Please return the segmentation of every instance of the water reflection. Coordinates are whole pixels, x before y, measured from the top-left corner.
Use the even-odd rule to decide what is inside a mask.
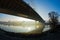
[[[33,31],[39,29],[43,28],[41,27],[40,27],[39,23],[35,22],[33,22],[33,23],[29,25],[29,21],[28,23],[24,23],[20,26],[21,25],[14,25],[16,24],[12,25],[10,23],[10,25],[6,23],[7,24],[1,24],[0,22],[0,28],[4,30],[9,32],[20,33],[24,33]]]
[[[10,15],[4,14],[1,13],[2,16],[0,16],[1,20],[0,21],[0,29],[4,30],[8,32],[21,33],[31,33],[29,32],[34,33],[41,33],[44,26],[42,23],[43,22],[41,22],[34,20],[26,18],[14,16]],[[2,19],[3,19],[3,20],[2,21]],[[7,19],[8,19],[8,20],[7,21]]]

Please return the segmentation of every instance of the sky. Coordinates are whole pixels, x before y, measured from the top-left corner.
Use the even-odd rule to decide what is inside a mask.
[[[23,0],[28,4],[40,15],[44,20],[48,20],[49,19],[48,14],[49,12],[54,11],[58,13],[60,16],[60,0]]]
[[[42,18],[46,21],[49,19],[48,14],[49,12],[54,11],[58,13],[59,13],[60,16],[60,0],[23,0],[32,7]],[[14,19],[12,18],[16,19],[13,17],[11,17],[7,15],[3,14],[0,13],[0,20],[2,20],[3,19],[4,20],[4,19],[2,18],[6,17],[7,19],[5,19],[6,20],[8,19],[9,18]]]
[[[0,13],[0,21],[7,21],[5,22],[12,21],[27,21],[25,20],[30,21],[36,21],[34,20],[25,18],[16,16],[6,14],[2,13]]]

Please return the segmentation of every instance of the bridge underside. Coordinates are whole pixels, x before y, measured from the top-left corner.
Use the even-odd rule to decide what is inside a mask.
[[[23,1],[21,0],[0,0],[0,13],[4,13],[14,15],[23,17],[35,20],[43,22],[45,21],[32,9],[32,8]]]

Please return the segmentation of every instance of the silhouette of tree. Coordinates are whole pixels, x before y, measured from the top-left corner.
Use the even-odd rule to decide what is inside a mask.
[[[57,26],[56,26],[58,22],[58,13],[53,11],[48,14],[50,19],[49,20],[50,26],[52,30],[53,32],[54,30]]]

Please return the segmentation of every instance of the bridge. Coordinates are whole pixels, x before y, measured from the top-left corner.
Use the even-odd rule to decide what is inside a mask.
[[[22,0],[0,0],[0,13],[3,13],[13,15],[23,17],[35,20],[42,22],[44,22],[44,21],[37,12],[36,12],[27,4]]]

